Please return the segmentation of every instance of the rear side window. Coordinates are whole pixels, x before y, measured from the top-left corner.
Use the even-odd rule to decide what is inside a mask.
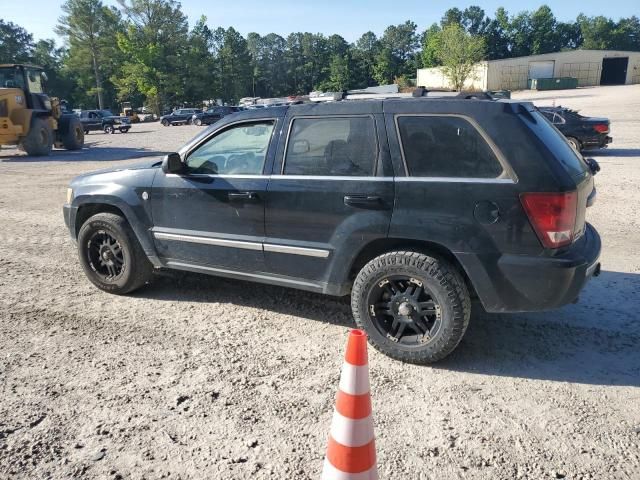
[[[343,176],[368,176],[373,175],[377,153],[377,145],[374,121],[371,117],[335,117],[333,118],[299,118],[294,120],[288,142],[283,173],[287,175]]]
[[[503,168],[492,149],[476,128],[466,119],[454,116],[398,116],[397,121],[403,153],[409,175],[417,177],[478,178],[496,178],[502,174]]]
[[[569,144],[562,133],[551,125],[547,120],[544,115],[537,111],[530,112],[536,122],[526,122],[540,140],[543,142],[565,169],[572,177],[581,177],[588,171],[588,167],[581,157]]]

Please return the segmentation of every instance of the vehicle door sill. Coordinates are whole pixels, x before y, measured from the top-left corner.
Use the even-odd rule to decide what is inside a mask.
[[[320,293],[326,292],[326,282],[315,282],[296,278],[270,274],[261,272],[255,273],[251,273],[210,266],[199,265],[175,260],[170,260],[164,259],[164,266],[168,268],[212,275],[241,280],[245,280],[268,284],[294,288]]]

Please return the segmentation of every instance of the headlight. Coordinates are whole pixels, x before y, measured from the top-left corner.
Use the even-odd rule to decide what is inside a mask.
[[[73,199],[73,192],[72,188],[67,188],[67,204],[71,204]]]

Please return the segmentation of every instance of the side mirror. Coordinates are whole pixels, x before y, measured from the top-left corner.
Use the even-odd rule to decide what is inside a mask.
[[[601,169],[600,165],[599,164],[595,159],[591,158],[586,158],[585,160],[590,169],[592,175],[596,175]]]
[[[292,153],[298,155],[308,153],[310,150],[310,145],[308,141],[306,140],[298,140],[293,142],[292,149]]]
[[[165,174],[172,173],[178,173],[182,172],[184,166],[181,158],[178,153],[170,153],[163,158],[162,165],[162,169]]]

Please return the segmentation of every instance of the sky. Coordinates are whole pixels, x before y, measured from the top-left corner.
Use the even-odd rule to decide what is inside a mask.
[[[490,17],[502,5],[511,14],[524,10],[534,10],[543,4],[549,5],[557,18],[564,21],[573,20],[582,12],[589,16],[604,15],[616,19],[640,14],[640,2],[636,0],[571,0],[539,2],[525,2],[512,0],[494,1],[474,1],[463,3],[430,2],[426,0],[324,0],[320,2],[306,2],[302,0],[242,0],[236,1],[222,0],[181,0],[182,8],[192,26],[202,14],[206,15],[210,27],[234,27],[243,35],[253,31],[262,35],[273,32],[285,36],[294,31],[305,31],[328,34],[338,33],[351,43],[363,33],[370,30],[380,35],[388,25],[402,23],[407,20],[414,20],[421,32],[434,22],[438,22],[448,8],[457,7],[462,10],[470,5],[480,5]],[[61,13],[60,6],[64,0],[0,0],[0,18],[18,24],[33,34],[36,40],[44,38],[56,38],[54,27]],[[117,5],[116,0],[103,0],[106,5]]]

